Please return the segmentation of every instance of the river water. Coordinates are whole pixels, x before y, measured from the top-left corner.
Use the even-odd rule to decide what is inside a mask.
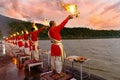
[[[120,39],[118,38],[116,39],[83,39],[67,40],[63,40],[63,44],[67,54],[67,56],[74,55],[83,56],[89,59],[89,61],[85,62],[83,65],[83,71],[90,72],[90,74],[94,74],[104,78],[108,80],[120,80]],[[45,50],[50,50],[50,41],[48,40],[40,40],[39,43],[40,47]],[[77,64],[75,64],[75,67],[79,69],[79,65]]]

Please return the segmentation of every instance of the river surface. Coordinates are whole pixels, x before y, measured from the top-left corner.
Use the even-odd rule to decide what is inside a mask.
[[[120,39],[77,39],[73,40],[63,40],[63,44],[67,54],[67,56],[74,55],[83,56],[89,59],[88,61],[83,64],[83,71],[90,72],[90,74],[94,74],[104,78],[108,80],[120,80]],[[45,50],[50,50],[50,41],[48,40],[40,40],[39,43],[40,47]],[[75,67],[79,69],[79,64],[75,64]]]

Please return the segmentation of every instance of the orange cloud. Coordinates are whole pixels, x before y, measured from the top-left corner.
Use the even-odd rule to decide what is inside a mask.
[[[101,29],[120,29],[120,25],[119,20],[118,18],[120,17],[119,14],[120,9],[119,8],[120,1],[118,0],[84,0],[0,0],[0,14],[9,16],[10,17],[22,20],[30,21],[43,22],[44,18],[47,18],[49,20],[57,20],[55,21],[59,24],[66,16],[70,14],[70,13],[61,8],[61,2],[63,2],[75,4],[78,6],[78,10],[80,11],[80,14],[78,18],[76,20],[76,18],[70,21],[66,26],[75,27],[87,27]],[[114,19],[114,20],[112,19],[113,17]]]

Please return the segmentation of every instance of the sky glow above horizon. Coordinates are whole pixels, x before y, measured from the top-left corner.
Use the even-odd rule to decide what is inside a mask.
[[[43,23],[44,25],[44,22],[43,22],[45,18],[49,20],[47,21],[54,20],[58,23],[56,24],[58,24],[67,17],[70,13],[66,11],[62,8],[60,4],[61,2],[64,3],[76,4],[78,6],[78,10],[80,11],[79,17],[71,20],[66,24],[66,27],[85,27],[95,29],[97,29],[102,30],[100,29],[108,30],[112,30],[110,29],[116,30],[120,30],[120,0],[0,0],[0,14],[6,16],[17,19],[25,21],[29,21],[34,22],[32,21],[39,23]]]

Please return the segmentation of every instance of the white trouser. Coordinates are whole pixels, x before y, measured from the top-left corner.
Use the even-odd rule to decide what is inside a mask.
[[[35,50],[38,50],[38,41],[33,41],[33,45],[35,46]]]
[[[18,48],[24,53],[24,46]]]
[[[32,51],[33,55],[32,53],[32,57],[36,60],[39,61],[39,56],[38,45],[38,41],[33,41],[33,45],[35,46],[35,50]]]
[[[25,54],[31,55],[29,47],[28,48],[24,48]]]
[[[38,61],[39,61],[39,54],[38,50],[33,50],[32,53],[32,58]]]
[[[62,71],[62,63],[61,56],[52,56],[51,61],[51,65],[52,69],[56,70],[58,72],[56,73],[61,73]]]

